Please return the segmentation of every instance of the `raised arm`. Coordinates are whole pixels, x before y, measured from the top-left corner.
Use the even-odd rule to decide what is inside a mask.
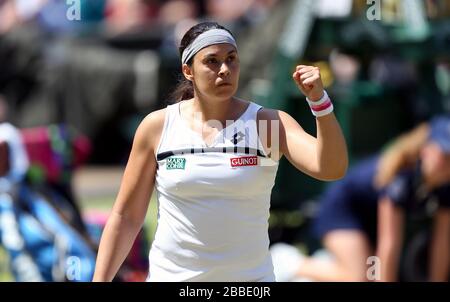
[[[317,118],[316,124],[317,128],[317,137],[314,137],[304,131],[297,121],[285,112],[279,111],[280,121],[280,152],[284,154],[291,164],[301,171],[317,179],[327,181],[332,181],[342,178],[346,173],[348,162],[347,152],[345,142],[338,123],[333,113],[323,117]]]
[[[279,141],[280,151],[296,168],[309,175],[317,179],[328,181],[340,179],[345,175],[348,165],[348,157],[346,143],[339,124],[333,112],[316,118],[316,123],[317,133],[315,137],[305,132],[295,119],[283,111],[267,110],[261,114],[263,119],[279,120]],[[310,101],[314,102],[322,98],[324,91],[320,75],[320,70],[316,67],[299,65],[293,75],[293,78],[300,90]]]
[[[156,168],[156,161],[154,153],[154,149],[159,138],[163,122],[163,115],[161,111],[157,111],[148,115],[142,122],[138,128],[135,135],[132,148],[122,181],[118,195],[102,235],[99,248],[93,281],[103,282],[112,280],[127,256],[135,239],[143,224],[147,211],[148,206],[154,187]]]

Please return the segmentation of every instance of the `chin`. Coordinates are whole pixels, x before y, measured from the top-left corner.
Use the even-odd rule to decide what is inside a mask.
[[[224,93],[217,93],[214,95],[218,98],[225,99],[232,98],[234,95],[234,93],[226,92],[222,92]]]
[[[230,98],[234,96],[237,91],[237,90],[235,87],[231,86],[226,86],[222,87],[219,87],[216,91],[215,95],[218,97],[225,98]]]
[[[229,99],[234,97],[234,94],[232,94],[228,92],[226,93],[216,93],[211,95],[211,99],[212,98],[216,99],[220,101],[222,100],[224,101],[229,100]]]

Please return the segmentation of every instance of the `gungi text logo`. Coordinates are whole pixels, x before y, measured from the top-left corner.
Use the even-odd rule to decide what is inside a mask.
[[[81,19],[81,4],[80,0],[66,0],[67,7],[68,6],[69,6],[66,13],[66,16],[69,21],[80,21]]]
[[[181,158],[173,157],[167,159],[166,169],[168,170],[179,169],[184,170],[185,168],[186,160],[185,158]]]
[[[258,162],[258,157],[256,156],[251,156],[247,157],[243,157],[231,158],[231,165],[232,167],[249,166],[256,166]]]

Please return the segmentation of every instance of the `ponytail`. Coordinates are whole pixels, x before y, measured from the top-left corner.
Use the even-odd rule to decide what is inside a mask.
[[[183,76],[181,76],[174,90],[170,93],[169,98],[170,102],[177,103],[183,100],[185,100],[190,99],[194,97],[194,90],[192,82],[188,80]]]

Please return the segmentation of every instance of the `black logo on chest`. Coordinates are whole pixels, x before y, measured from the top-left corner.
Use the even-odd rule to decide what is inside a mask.
[[[244,139],[245,135],[240,131],[238,132],[237,133],[233,135],[232,141],[234,145],[236,145]]]

